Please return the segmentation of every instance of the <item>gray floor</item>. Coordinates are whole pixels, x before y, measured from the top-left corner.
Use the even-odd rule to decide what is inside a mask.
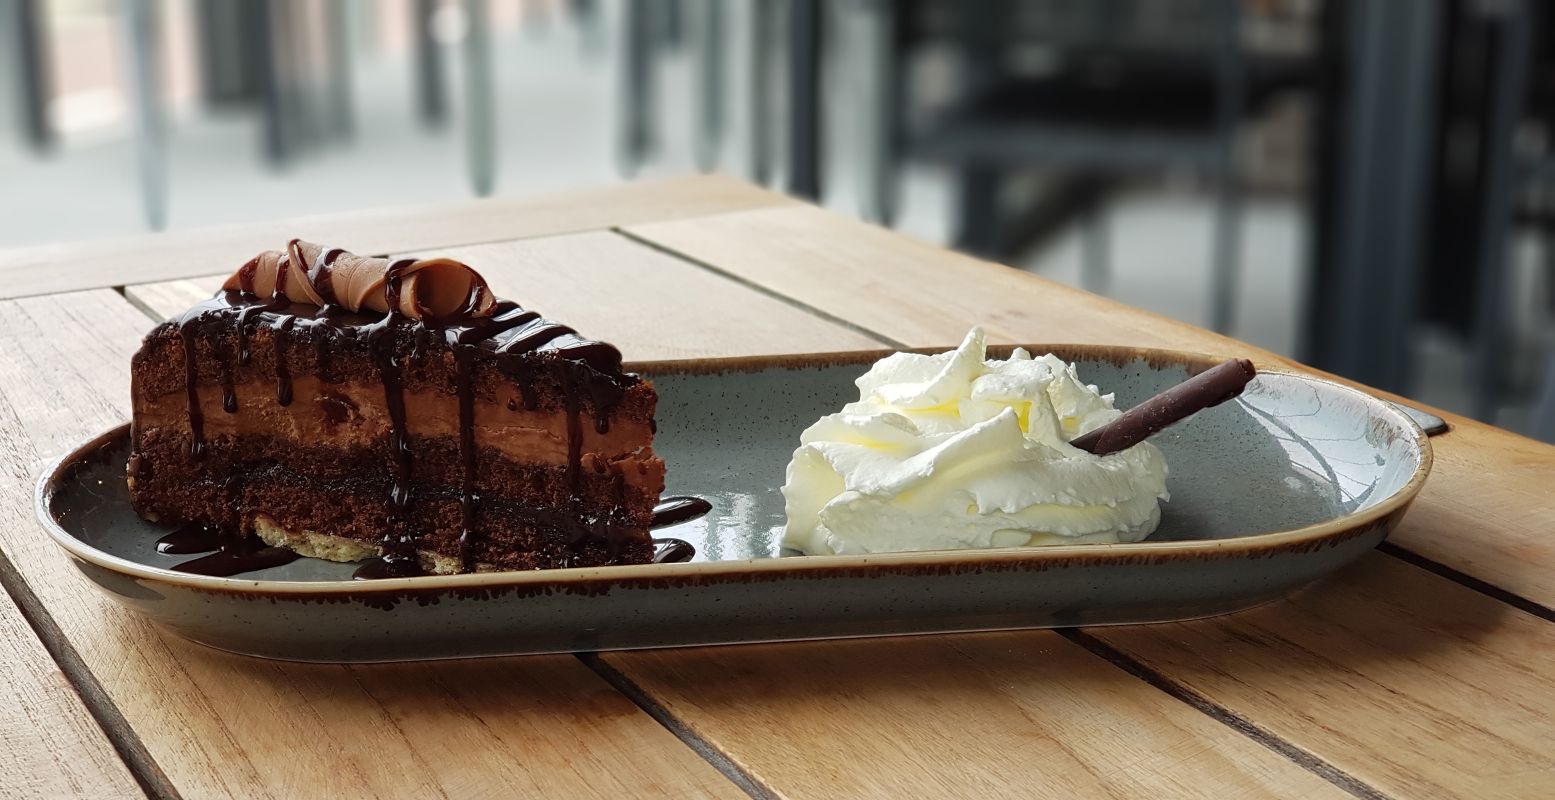
[[[461,199],[469,196],[457,104],[449,126],[430,130],[413,115],[409,65],[402,57],[357,58],[356,137],[349,143],[319,146],[283,170],[273,170],[260,157],[258,122],[252,115],[187,115],[176,120],[171,147],[169,228],[176,229],[346,209]],[[577,29],[560,23],[539,34],[501,36],[495,41],[498,106],[498,195],[518,195],[623,181],[615,149],[615,71],[604,48],[592,52]],[[40,160],[0,141],[0,247],[109,238],[144,232],[131,140],[121,130],[71,140],[58,154]],[[1205,323],[1209,293],[1210,218],[1207,197],[1188,190],[1135,191],[1117,198],[1107,210],[1113,263],[1111,297],[1189,322]],[[1243,281],[1235,336],[1278,352],[1294,353],[1302,300],[1305,227],[1296,199],[1251,199],[1243,239]],[[675,174],[692,171],[691,78],[685,58],[669,57],[659,70],[660,148],[640,176]],[[946,177],[930,167],[913,166],[905,173],[902,231],[935,242],[947,241],[952,194]],[[845,81],[830,105],[826,206],[854,214],[860,206],[853,179],[850,104]],[[746,112],[738,100],[743,64],[733,63],[725,82],[730,100],[720,170],[743,176],[748,170]],[[1455,346],[1426,338],[1421,343],[1438,367],[1428,371],[1417,394],[1429,402],[1461,408]],[[1076,234],[1066,233],[1017,261],[1018,266],[1064,283],[1078,284],[1079,250]],[[739,27],[731,23],[729,53],[741,53]],[[1503,422],[1518,424],[1516,409]],[[457,52],[448,59],[457,74]]]

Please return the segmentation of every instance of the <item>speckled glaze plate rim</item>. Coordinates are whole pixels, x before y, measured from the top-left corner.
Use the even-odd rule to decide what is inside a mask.
[[[34,495],[34,510],[43,530],[71,556],[133,578],[170,583],[190,589],[248,594],[365,596],[379,594],[496,590],[538,585],[601,585],[705,579],[724,580],[763,576],[808,577],[833,573],[882,570],[1010,568],[1055,562],[1116,563],[1157,560],[1245,557],[1252,553],[1304,549],[1354,536],[1374,522],[1407,508],[1424,485],[1434,461],[1428,436],[1413,418],[1393,404],[1336,381],[1301,372],[1258,365],[1260,374],[1284,376],[1352,396],[1373,412],[1391,420],[1409,439],[1420,459],[1408,481],[1394,493],[1367,508],[1303,527],[1219,539],[926,551],[863,555],[774,557],[711,562],[631,565],[423,576],[362,581],[285,581],[199,576],[149,566],[106,553],[71,536],[49,510],[53,490],[73,466],[128,431],[128,422],[115,427],[50,461],[40,472]],[[853,364],[864,366],[894,352],[939,353],[954,347],[632,362],[626,367],[649,376],[754,372],[776,368],[801,369]],[[1193,374],[1221,362],[1221,358],[1189,351],[1083,344],[1019,345],[1032,352],[1055,353],[1068,360],[1091,359],[1121,364],[1132,360],[1184,366]],[[1015,345],[989,346],[991,357],[1005,357]]]

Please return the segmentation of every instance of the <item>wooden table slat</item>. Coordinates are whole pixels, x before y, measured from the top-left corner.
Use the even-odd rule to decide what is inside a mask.
[[[1546,746],[1555,732],[1555,625],[1384,554],[1374,554],[1336,576],[1288,600],[1238,614],[1193,623],[1090,629],[1089,634],[1177,682],[1319,756],[1391,797],[1505,798],[1555,795],[1555,754]]]
[[[0,799],[79,797],[126,798],[143,797],[143,793],[95,719],[10,598],[0,592]]]
[[[1284,740],[1389,791],[1484,796],[1503,785],[1508,796],[1555,783],[1555,763],[1532,755],[1528,747],[1555,734],[1555,695],[1550,694],[1550,623],[1464,584],[1379,554],[1343,577],[1255,613],[1185,626],[1110,629],[1094,634],[1110,646],[1258,723],[1268,722]],[[954,343],[971,324],[983,324],[996,340],[1024,342],[1087,342],[1171,347],[1213,353],[1251,355],[1268,364],[1291,365],[1273,354],[1006,268],[955,255],[880,229],[806,208],[737,213],[699,224],[669,223],[630,228],[631,234],[911,346]],[[1555,517],[1543,486],[1555,449],[1454,417],[1454,432],[1435,439],[1436,471],[1394,539],[1406,548],[1542,603],[1555,597]],[[619,654],[610,663],[639,683],[658,668],[657,655]],[[1234,658],[1251,658],[1261,652],[1258,665],[1221,680],[1201,679]],[[1200,631],[1214,646],[1167,649],[1190,631]],[[680,669],[701,658],[716,666],[721,654],[703,651],[681,656]],[[1266,638],[1237,633],[1242,619],[1259,619]],[[1277,638],[1286,629],[1307,636],[1297,645]],[[742,742],[736,737],[723,745],[739,758]],[[808,717],[791,722],[797,730],[820,723]],[[1433,740],[1452,743],[1440,751],[1424,746]],[[974,705],[984,709],[998,701],[982,696]],[[1400,730],[1413,733],[1401,750]],[[841,739],[862,731],[834,730]],[[690,709],[687,724],[702,722]]]
[[[818,352],[882,348],[881,341],[818,318],[792,306],[610,232],[593,232],[434,250],[426,253],[461,259],[480,270],[498,296],[510,298],[579,329],[589,336],[614,343],[632,361],[736,355]],[[156,316],[169,317],[210,296],[227,276],[221,275],[126,287],[126,296]]]
[[[603,658],[762,784],[789,798],[1008,797],[1348,797],[1341,788],[1046,630],[1003,633],[779,644],[604,654]]]
[[[199,229],[102,242],[0,250],[0,299],[167,280],[233,270],[258,251],[281,248],[294,236],[363,253],[394,253],[597,229],[638,222],[694,217],[759,207],[792,204],[796,202],[728,178],[709,176],[643,182],[530,198],[493,198],[459,203],[366,210]]]

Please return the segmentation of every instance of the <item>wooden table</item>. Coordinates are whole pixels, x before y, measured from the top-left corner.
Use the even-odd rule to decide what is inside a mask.
[[[209,294],[225,273],[253,253],[299,235],[365,252],[440,252],[478,264],[500,292],[617,343],[633,359],[952,345],[976,322],[996,341],[1113,343],[1188,349],[1290,365],[1272,353],[1000,266],[962,256],[727,179],[693,178],[552,197],[337,215],[117,242],[0,252],[0,499],[0,796],[9,797],[701,796],[826,798],[864,796],[1555,797],[1555,449],[1451,414],[1427,488],[1390,544],[1328,581],[1291,599],[1228,617],[1178,624],[368,666],[303,665],[248,659],[208,650],[149,626],[90,588],[32,522],[31,484],[43,460],[128,417],[128,360],[151,323]]]

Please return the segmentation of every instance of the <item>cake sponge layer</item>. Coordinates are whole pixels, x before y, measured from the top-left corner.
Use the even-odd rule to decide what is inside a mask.
[[[460,564],[465,510],[455,444],[444,440],[414,442],[412,500],[394,521],[386,452],[289,451],[272,441],[226,438],[209,441],[200,459],[188,457],[189,438],[167,435],[146,438],[130,478],[135,508],[148,519],[201,522],[265,536],[264,518],[272,530],[302,535],[320,557],[345,561],[376,554],[386,534],[393,529],[413,535],[427,565],[435,569]],[[647,530],[663,479],[661,460],[607,465],[581,473],[576,494],[570,489],[566,468],[516,464],[491,451],[482,452],[471,521],[474,563],[507,570],[646,562],[653,552]],[[620,470],[633,471],[637,486],[621,480]]]
[[[223,501],[193,494],[195,484],[220,481],[229,475],[277,468],[318,481],[382,493],[385,504],[393,485],[393,462],[386,442],[341,449],[319,446],[303,446],[270,437],[223,437],[207,440],[199,458],[189,456],[193,441],[184,430],[158,428],[138,432],[137,464],[130,474],[131,499],[138,511],[185,520],[195,519],[179,508]],[[518,463],[492,447],[477,446],[472,489],[486,500],[506,500],[536,508],[571,510],[584,514],[617,516],[645,527],[664,484],[664,462],[649,451],[610,459],[585,452],[575,474],[565,465]],[[411,492],[461,492],[465,473],[457,442],[449,438],[410,438]]]

